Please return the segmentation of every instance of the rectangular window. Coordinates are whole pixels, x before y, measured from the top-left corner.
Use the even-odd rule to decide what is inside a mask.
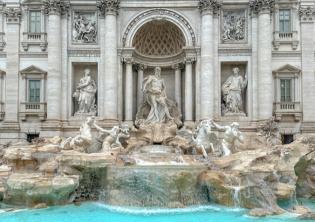
[[[281,102],[291,102],[292,100],[291,95],[292,89],[291,91],[292,86],[291,83],[291,79],[280,79],[281,98]]]
[[[40,85],[41,81],[39,80],[29,80],[29,102],[33,102],[38,103],[40,102]]]
[[[29,14],[29,32],[34,33],[40,33],[41,31],[41,11],[30,11]]]
[[[283,9],[279,10],[279,25],[280,25],[279,29],[280,33],[287,33],[291,32],[291,11],[288,9]]]

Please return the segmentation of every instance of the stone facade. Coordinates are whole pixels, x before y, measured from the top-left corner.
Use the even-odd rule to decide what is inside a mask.
[[[282,135],[293,135],[301,133],[315,133],[315,63],[314,58],[315,2],[310,0],[241,0],[237,1],[219,0],[172,0],[168,1],[132,0],[3,0],[0,4],[0,142],[15,140],[24,140],[29,135],[50,136],[73,136],[85,118],[93,113],[102,127],[111,127],[119,122],[125,122],[129,125],[135,122],[137,113],[144,99],[142,89],[142,81],[154,72],[154,67],[162,67],[161,76],[165,82],[165,91],[169,99],[176,102],[181,114],[181,120],[186,126],[209,118],[223,124],[238,121],[243,132],[256,132],[259,122],[274,117],[279,123]],[[85,80],[94,82],[93,95],[95,111],[87,113],[78,112],[78,98],[74,98],[74,93],[79,96],[89,92],[89,86],[79,87]],[[240,87],[233,87],[228,84],[238,84],[242,80],[229,83],[228,79],[236,66],[240,78],[247,82]],[[241,112],[225,115],[224,108],[228,100],[234,107],[239,105]],[[86,69],[90,70],[89,77],[83,77]],[[230,90],[224,95],[223,85]]]

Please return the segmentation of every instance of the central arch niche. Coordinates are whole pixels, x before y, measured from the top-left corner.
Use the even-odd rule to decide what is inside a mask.
[[[175,56],[183,52],[183,47],[186,45],[185,38],[182,32],[176,25],[171,22],[163,20],[157,20],[155,21],[150,21],[145,24],[138,30],[133,39],[132,45],[135,49],[137,53],[143,56],[148,57],[170,57]]]

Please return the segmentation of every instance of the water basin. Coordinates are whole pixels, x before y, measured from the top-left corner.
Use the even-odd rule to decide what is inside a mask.
[[[112,207],[98,202],[89,202],[79,206],[71,205],[46,208],[47,209],[31,210],[23,210],[11,212],[4,212],[0,210],[0,221],[3,222],[57,222],[55,221],[62,222],[232,222],[230,221],[237,222],[279,222],[283,221],[288,222],[294,222],[301,221],[293,214],[287,213],[283,215],[261,218],[254,218],[246,215],[247,210],[235,208],[228,208],[216,205],[199,206],[195,206],[182,209],[141,208]]]

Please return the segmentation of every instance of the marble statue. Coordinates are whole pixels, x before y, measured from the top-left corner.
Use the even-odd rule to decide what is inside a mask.
[[[83,114],[96,115],[96,110],[95,97],[97,89],[95,81],[91,78],[90,74],[91,70],[87,68],[87,69],[84,70],[84,77],[81,78],[76,88],[76,90],[73,95],[73,96],[77,101],[79,106],[78,110],[75,114]]]
[[[224,22],[223,23],[222,38],[223,42],[228,41],[232,42],[234,41],[238,41],[245,40],[246,30],[246,21],[245,12],[243,11],[237,10],[233,11],[229,10],[230,11],[224,11],[223,18]]]
[[[246,74],[244,79],[240,74],[240,71],[238,67],[234,67],[232,70],[233,72],[231,76],[226,80],[222,86],[223,101],[224,103],[223,114],[244,114],[242,93],[245,88],[247,85],[247,76]]]
[[[211,121],[212,125],[218,129],[220,130],[224,130],[224,137],[222,141],[221,149],[223,156],[227,156],[231,154],[231,152],[236,150],[236,143],[237,141],[241,143],[245,142],[244,141],[244,138],[242,133],[241,133],[239,129],[239,125],[237,122],[233,122],[230,126],[221,126],[217,124],[213,121]]]
[[[83,14],[76,13],[74,16],[73,27],[73,41],[75,42],[88,43],[96,43],[97,37],[97,31],[95,18],[89,18],[87,15]]]
[[[62,144],[61,147],[66,150],[71,149],[81,152],[85,152],[87,151],[87,147],[91,145],[92,143],[93,138],[92,134],[92,130],[91,128],[95,120],[94,121],[94,117],[87,117],[85,121],[81,126],[79,135],[75,136],[74,138],[70,137],[65,140]]]
[[[161,77],[161,67],[155,67],[154,71],[154,75],[150,75],[143,80],[143,84],[142,88],[144,96],[144,101],[137,114],[136,119],[136,125],[146,124],[163,123],[174,122],[178,125],[181,125],[180,114],[175,103],[167,98],[165,90],[165,85],[164,81]]]
[[[205,158],[209,157],[208,156],[207,151],[208,153],[210,149],[213,152],[211,153],[216,153],[216,151],[215,147],[218,141],[218,139],[217,137],[212,130],[213,126],[211,120],[204,120],[200,122],[196,128],[192,137],[195,147],[200,150]]]
[[[114,126],[112,129],[108,130],[105,129],[94,123],[95,128],[101,133],[103,134],[107,134],[104,139],[103,141],[102,148],[102,152],[108,152],[115,148],[119,148],[119,149],[123,147],[120,141],[121,138],[129,138],[130,136],[129,131],[129,127],[128,125]]]

